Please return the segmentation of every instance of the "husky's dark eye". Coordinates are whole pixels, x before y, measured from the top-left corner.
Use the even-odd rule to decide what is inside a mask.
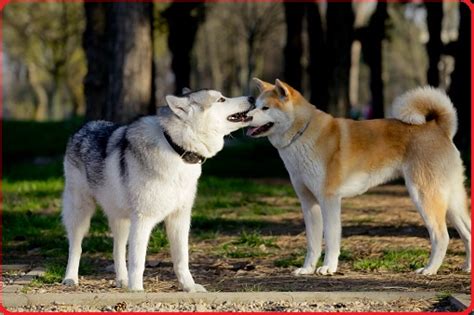
[[[265,111],[269,109],[269,107],[265,106],[264,106],[260,109],[263,111]]]
[[[225,98],[222,97],[218,99],[217,102],[225,102]]]

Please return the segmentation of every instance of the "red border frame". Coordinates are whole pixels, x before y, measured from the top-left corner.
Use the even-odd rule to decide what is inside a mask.
[[[40,0],[0,0],[0,88],[0,152],[2,152],[3,138],[3,72],[2,68],[3,62],[3,15],[2,9],[9,3],[47,2]],[[474,4],[469,0],[459,0],[469,7],[471,14],[471,179],[474,178],[474,171],[472,158],[474,151],[474,130],[473,126],[474,116],[474,43]],[[0,287],[0,312],[7,314],[37,314],[40,312],[11,312],[3,306],[3,296],[2,287]],[[474,292],[472,286],[474,278],[474,273],[471,272],[471,305],[465,310],[455,314],[468,314],[474,311]],[[0,214],[3,211],[3,195],[2,190],[3,162],[3,158],[0,156]],[[231,2],[230,0],[174,0],[177,2]],[[117,2],[113,0],[64,0],[64,2],[74,2],[78,3],[89,2]],[[172,2],[167,0],[123,0],[119,2]],[[244,2],[248,1],[261,2],[285,2],[285,0],[234,0],[233,2]],[[352,0],[355,2],[400,2],[400,0]],[[245,315],[256,314],[266,315],[273,314],[280,314],[280,312],[240,312]],[[226,314],[231,315],[231,312],[200,312],[199,314],[207,315]],[[2,282],[2,259],[1,248],[2,238],[0,238],[0,282]],[[419,314],[433,314],[429,312],[399,312],[398,314],[404,314],[408,315]],[[473,209],[474,192],[472,179],[471,182],[471,214]],[[356,314],[395,314],[392,312],[359,312]],[[333,314],[333,312],[299,312],[297,314]],[[156,312],[165,315],[173,315],[178,314],[181,312]],[[122,314],[144,314],[148,312],[122,312]],[[317,2],[320,0],[298,0],[294,2]],[[2,227],[3,225],[2,216],[0,215],[0,236],[2,234]],[[77,313],[94,315],[98,312],[78,312]],[[348,0],[326,0],[333,2],[348,2]],[[42,314],[60,314],[63,312],[44,312]],[[426,2],[439,2],[443,0],[424,0]],[[454,314],[450,312],[436,312],[436,314]],[[458,2],[457,0],[444,0],[447,2]],[[471,252],[473,251],[474,245],[471,243]],[[472,215],[470,223],[474,222]],[[77,312],[64,312],[66,314]]]

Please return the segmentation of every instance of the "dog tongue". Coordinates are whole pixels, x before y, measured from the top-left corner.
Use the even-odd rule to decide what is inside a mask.
[[[257,127],[250,127],[248,128],[246,133],[248,137],[249,136],[252,136],[254,132],[258,130],[259,129],[258,125]]]

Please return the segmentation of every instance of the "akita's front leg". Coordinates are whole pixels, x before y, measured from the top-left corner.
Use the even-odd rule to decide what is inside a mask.
[[[170,244],[171,254],[175,273],[178,279],[178,281],[183,290],[187,292],[207,292],[203,286],[195,283],[189,269],[188,243],[191,215],[191,207],[185,207],[177,210],[169,215],[165,220],[167,234]]]
[[[306,231],[307,247],[307,251],[304,263],[302,267],[295,270],[293,274],[298,275],[313,274],[316,268],[316,266],[321,254],[323,231],[323,223],[320,206],[318,205],[317,200],[311,192],[303,185],[294,185],[294,187],[300,200],[303,213]]]
[[[324,275],[330,275],[337,271],[338,263],[338,258],[340,253],[341,233],[342,232],[341,225],[341,197],[330,196],[324,198],[321,202],[322,213],[324,229],[325,249],[325,256],[323,265],[317,269],[317,273]]]
[[[128,282],[128,289],[132,291],[143,291],[143,272],[144,274],[147,246],[151,232],[157,221],[155,218],[137,216],[132,219],[130,231],[128,262],[129,277]]]

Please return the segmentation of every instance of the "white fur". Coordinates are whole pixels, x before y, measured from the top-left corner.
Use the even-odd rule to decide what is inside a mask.
[[[414,89],[409,91],[395,99],[392,108],[393,117],[409,124],[420,125],[426,123],[426,115],[432,112],[436,112],[439,116],[440,124],[442,128],[446,129],[447,134],[451,140],[457,132],[457,118],[456,111],[449,97],[441,90],[428,86]]]
[[[147,150],[143,152],[153,167],[144,169],[140,163],[130,152],[126,151],[128,171],[127,182],[121,178],[119,168],[119,152],[115,151],[105,159],[104,181],[99,187],[92,189],[87,181],[84,170],[76,167],[66,157],[64,164],[66,182],[63,197],[63,210],[62,215],[69,239],[69,257],[64,284],[77,284],[82,240],[88,230],[91,217],[95,209],[94,200],[100,205],[107,216],[114,238],[114,257],[117,287],[128,286],[129,290],[143,290],[143,276],[148,241],[153,227],[161,221],[165,221],[175,273],[183,290],[190,292],[205,292],[204,287],[195,283],[188,268],[188,238],[192,208],[201,171],[201,164],[186,164],[169,144],[163,134],[163,130],[167,131],[175,142],[187,150],[196,152],[208,158],[214,156],[223,146],[225,135],[247,125],[243,122],[229,122],[226,116],[248,110],[251,105],[246,97],[229,98],[224,102],[215,102],[222,95],[216,91],[201,91],[199,100],[190,99],[186,105],[184,98],[170,97],[171,102],[178,102],[183,110],[171,105],[173,111],[178,110],[182,112],[177,116],[166,112],[164,108],[162,115],[142,118],[139,122],[129,126],[127,133],[129,142],[146,146]],[[115,131],[111,138],[119,138],[124,131],[124,126]],[[126,252],[127,239],[129,245],[127,273]]]

